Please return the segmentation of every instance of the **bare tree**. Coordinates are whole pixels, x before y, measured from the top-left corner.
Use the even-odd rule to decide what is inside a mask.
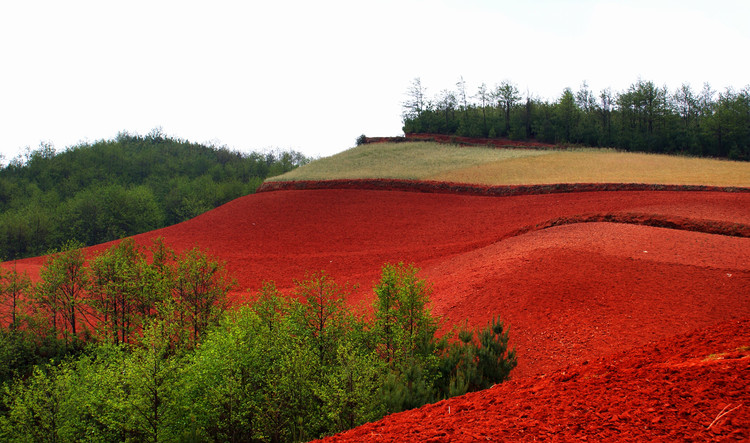
[[[406,93],[408,97],[406,101],[402,103],[403,111],[402,117],[404,120],[416,118],[425,110],[425,99],[426,89],[422,86],[421,79],[418,77],[413,80]]]
[[[596,104],[596,100],[592,91],[590,90],[586,81],[583,81],[579,90],[576,94],[576,103],[578,107],[586,113],[588,113],[595,108]]]
[[[478,99],[482,110],[483,122],[483,133],[486,134],[487,132],[487,123],[486,110],[492,101],[492,94],[487,87],[486,83],[482,83],[479,87],[477,93],[473,98]]]

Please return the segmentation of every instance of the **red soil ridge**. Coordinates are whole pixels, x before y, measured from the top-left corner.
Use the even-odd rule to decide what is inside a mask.
[[[308,272],[324,270],[339,283],[349,282],[360,286],[347,300],[351,308],[367,310],[373,301],[372,288],[385,261],[414,263],[432,286],[432,311],[444,318],[445,328],[465,322],[479,327],[498,314],[510,328],[511,341],[520,358],[511,383],[496,388],[394,416],[351,432],[353,441],[367,437],[362,429],[379,430],[366,438],[388,441],[449,441],[475,439],[526,440],[536,439],[659,440],[749,438],[746,410],[750,405],[748,359],[740,348],[749,345],[750,293],[750,193],[712,190],[612,190],[496,196],[413,191],[410,185],[397,191],[361,189],[314,189],[267,192],[242,197],[190,221],[134,237],[139,244],[147,245],[158,236],[179,252],[197,245],[225,262],[239,284],[233,299],[239,302],[252,298],[264,281],[274,280],[279,288],[287,291]],[[37,277],[43,257],[17,261],[14,266]],[[710,354],[735,355],[717,362],[702,362]],[[446,417],[445,405],[451,405],[451,415],[461,412],[460,420]],[[724,407],[729,413],[707,429]],[[106,244],[88,249],[91,255],[112,245]],[[694,226],[702,228],[693,231],[662,228]],[[712,230],[746,236],[715,235]]]
[[[567,183],[536,185],[504,185],[493,186],[433,181],[425,181],[394,179],[337,179],[333,180],[309,181],[265,181],[256,191],[263,192],[286,190],[339,189],[350,189],[404,191],[431,193],[443,193],[463,195],[492,196],[536,195],[541,194],[583,192],[642,191],[671,191],[686,192],[693,191],[708,192],[750,192],[750,187],[726,187],[699,185],[681,185],[626,183]]]
[[[750,224],[737,223],[707,220],[700,220],[683,217],[665,217],[657,215],[643,214],[618,214],[588,214],[569,217],[559,217],[534,226],[525,227],[507,236],[510,237],[552,227],[580,223],[594,223],[598,222],[628,224],[664,228],[738,237],[750,237]]]

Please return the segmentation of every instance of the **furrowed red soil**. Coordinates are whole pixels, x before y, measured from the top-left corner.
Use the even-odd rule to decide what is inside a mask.
[[[280,289],[289,290],[308,273],[324,270],[338,282],[359,285],[347,300],[353,309],[369,309],[373,299],[372,288],[385,262],[413,262],[432,285],[432,311],[444,317],[444,330],[466,321],[473,326],[482,326],[495,315],[507,324],[520,361],[512,382],[484,391],[400,414],[336,437],[335,441],[374,441],[565,440],[576,439],[637,441],[650,438],[666,440],[748,438],[750,359],[740,348],[750,346],[750,237],[750,192],[691,191],[606,191],[500,196],[486,196],[358,189],[320,189],[265,192],[243,197],[185,223],[135,237],[144,246],[159,236],[179,252],[197,245],[224,262],[240,284],[232,297],[236,303],[251,299],[264,281],[274,280]],[[37,276],[42,258],[17,261],[16,267]],[[742,404],[708,428],[724,407],[733,408]],[[733,357],[705,359],[720,352]],[[92,254],[111,245],[89,248]]]

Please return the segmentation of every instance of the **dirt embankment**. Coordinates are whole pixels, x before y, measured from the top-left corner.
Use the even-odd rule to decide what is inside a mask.
[[[440,193],[461,195],[492,196],[498,197],[508,196],[584,192],[645,191],[668,191],[687,192],[691,191],[714,192],[733,192],[750,193],[750,187],[724,187],[697,185],[674,185],[631,183],[567,183],[540,185],[524,185],[492,186],[432,181],[426,181],[391,179],[339,179],[335,180],[309,181],[280,181],[263,183],[256,192],[265,192],[285,190],[342,189],[377,190],[420,192],[425,193]]]

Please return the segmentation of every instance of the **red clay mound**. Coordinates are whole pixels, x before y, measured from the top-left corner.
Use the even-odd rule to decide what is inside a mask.
[[[434,311],[453,320],[468,319],[473,326],[481,326],[499,312],[511,327],[511,339],[519,353],[519,364],[513,375],[519,377],[552,372],[562,366],[630,347],[732,318],[750,318],[750,240],[652,227],[604,223],[587,223],[556,227],[519,236],[450,258],[424,268],[425,277],[434,284]]]
[[[566,368],[548,377],[529,377],[505,383],[487,390],[458,397],[388,417],[327,439],[326,442],[391,442],[412,441],[435,442],[506,441],[746,441],[750,438],[750,320],[727,322],[616,354],[608,358]]]

